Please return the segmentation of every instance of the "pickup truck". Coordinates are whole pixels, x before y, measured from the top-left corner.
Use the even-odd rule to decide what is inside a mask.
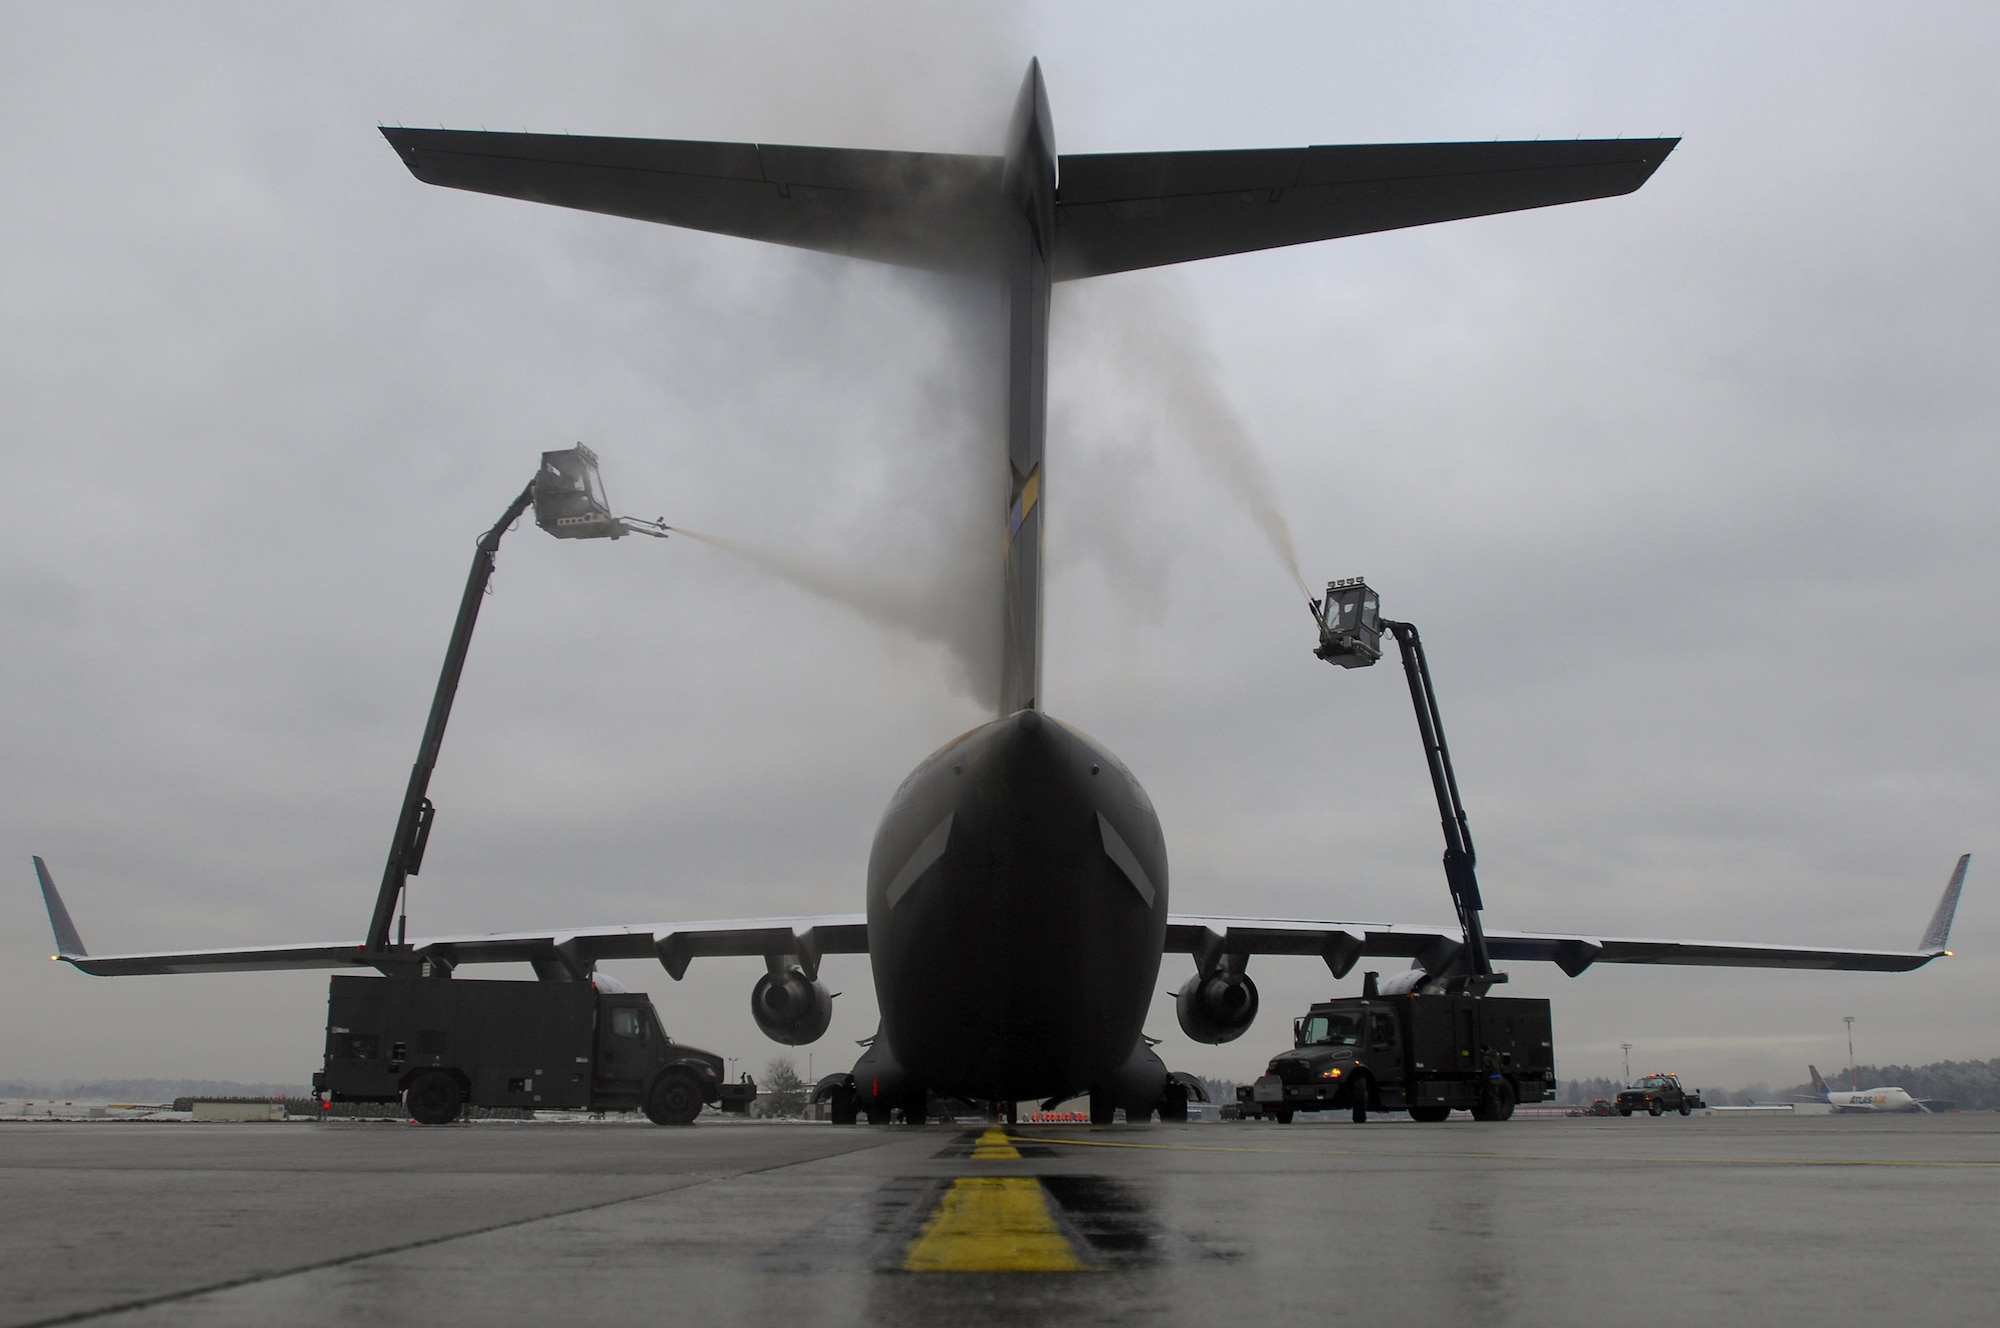
[[[1643,1077],[1619,1093],[1616,1102],[1616,1110],[1621,1117],[1629,1117],[1637,1109],[1656,1117],[1674,1110],[1686,1117],[1695,1109],[1707,1106],[1697,1091],[1684,1088],[1674,1074],[1653,1073]]]

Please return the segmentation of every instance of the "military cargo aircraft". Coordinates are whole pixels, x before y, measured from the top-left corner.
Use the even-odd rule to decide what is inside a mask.
[[[1030,63],[1000,155],[965,155],[734,143],[397,128],[381,130],[410,172],[427,183],[989,280],[1005,292],[1008,488],[992,495],[1007,517],[996,565],[1004,613],[996,718],[940,746],[895,791],[874,835],[863,914],[651,924],[389,940],[385,904],[362,942],[108,956],[89,956],[38,858],[61,960],[96,975],[354,967],[445,976],[462,964],[527,961],[546,980],[585,980],[601,960],[655,957],[677,981],[696,957],[752,954],[767,962],[751,998],[758,1025],[779,1043],[808,1044],[827,1029],[832,1000],[818,973],[826,954],[868,954],[881,1014],[880,1029],[851,1072],[819,1086],[846,1119],[922,1119],[925,1094],[1009,1102],[1089,1094],[1093,1119],[1183,1115],[1192,1078],[1170,1074],[1142,1032],[1164,953],[1190,955],[1195,969],[1177,995],[1180,1026],[1196,1041],[1227,1043],[1248,1029],[1259,1004],[1246,964],[1255,955],[1317,955],[1337,979],[1367,956],[1412,960],[1411,982],[1438,987],[1464,968],[1464,946],[1455,929],[1342,921],[1193,916],[1170,913],[1166,837],[1144,788],[1115,754],[1040,707],[1047,360],[1050,305],[1057,284],[1152,266],[1632,193],[1651,177],[1679,140],[1642,139],[1319,146],[1275,149],[1059,154],[1041,68]],[[1598,962],[1906,971],[1941,956],[1964,860],[1932,927],[1916,950],[1862,950],[1508,932],[1487,933],[1494,959],[1551,962],[1573,977]]]

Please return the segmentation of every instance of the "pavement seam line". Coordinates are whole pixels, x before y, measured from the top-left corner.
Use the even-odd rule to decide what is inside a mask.
[[[817,1157],[740,1171],[568,1209],[528,1216],[469,1230],[445,1234],[264,1273],[246,1275],[196,1287],[9,1325],[8,1328],[50,1328],[190,1300],[208,1294],[325,1270],[551,1220],[555,1220],[630,1203],[823,1160]],[[864,1147],[829,1156],[870,1150]],[[872,1147],[888,1147],[887,1142]]]

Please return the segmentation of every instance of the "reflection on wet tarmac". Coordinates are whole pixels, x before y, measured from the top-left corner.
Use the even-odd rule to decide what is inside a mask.
[[[2000,1124],[1970,1115],[1885,1121],[1718,1119],[1641,1137],[1584,1120],[1509,1124],[1251,1127],[815,1128],[753,1124],[673,1133],[624,1128],[499,1128],[430,1132],[366,1127],[13,1126],[0,1153],[0,1189],[24,1197],[0,1234],[0,1328],[79,1322],[173,1328],[394,1318],[412,1322],[544,1323],[556,1318],[746,1324],[796,1319],[879,1328],[1036,1322],[1159,1325],[1257,1318],[1602,1328],[1607,1305],[1660,1302],[1689,1323],[1889,1320],[1922,1303],[1925,1323],[1987,1323],[2000,1285],[1989,1252]],[[1858,1191],[1896,1220],[1856,1228],[1851,1207]],[[924,1240],[955,1231],[955,1252]]]

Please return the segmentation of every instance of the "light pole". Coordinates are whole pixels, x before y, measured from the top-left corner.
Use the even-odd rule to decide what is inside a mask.
[[[1842,1021],[1846,1024],[1850,1066],[1850,1091],[1858,1091],[1858,1084],[1852,1036],[1852,1027],[1856,1020],[1854,1016],[1844,1016]]]
[[[1626,1085],[1630,1085],[1632,1078],[1630,1070],[1629,1053],[1633,1046],[1631,1042],[1622,1042],[1620,1046],[1624,1056],[1623,1066],[1624,1070],[1624,1081]]]

